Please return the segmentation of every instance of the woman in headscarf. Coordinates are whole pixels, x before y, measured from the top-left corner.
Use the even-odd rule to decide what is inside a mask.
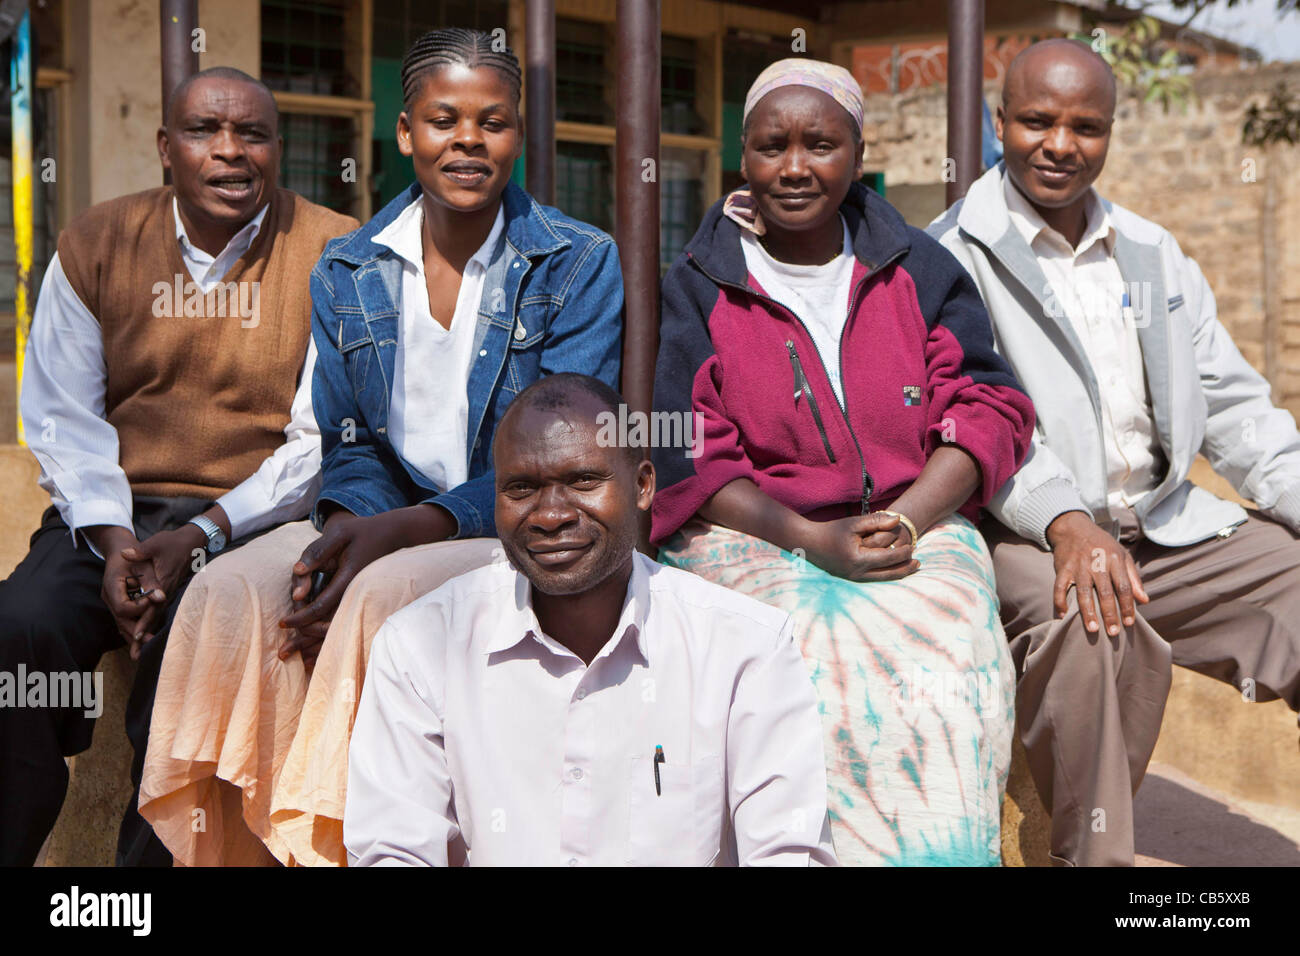
[[[859,182],[863,157],[861,92],[848,70],[818,61],[787,58],[762,71],[746,97],[742,133],[744,186],[716,203],[665,279],[655,402],[660,422],[691,421],[689,447],[659,447],[654,454],[661,488],[654,501],[652,537],[662,560],[756,597],[791,613],[822,705],[833,836],[840,861],[851,864],[998,864],[1000,804],[1010,759],[1015,677],[999,619],[989,554],[972,521],[1025,457],[1033,425],[1033,406],[995,350],[987,314],[971,279],[951,255]]]

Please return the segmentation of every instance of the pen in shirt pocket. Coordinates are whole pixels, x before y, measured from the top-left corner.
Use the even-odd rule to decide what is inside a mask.
[[[666,759],[661,745],[656,745],[652,763],[656,792],[657,796],[661,796],[661,781],[659,767],[660,763],[666,763]]]

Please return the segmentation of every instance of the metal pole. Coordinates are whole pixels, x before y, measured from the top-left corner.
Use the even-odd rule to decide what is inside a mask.
[[[621,259],[626,307],[621,388],[631,410],[650,412],[658,341],[660,196],[659,178],[660,88],[660,0],[618,0],[616,10],[618,80],[616,134],[616,237]]]
[[[948,53],[947,132],[948,156],[955,164],[954,174],[947,183],[946,198],[949,206],[962,198],[980,173],[984,58],[984,0],[948,0]]]
[[[616,199],[616,235],[624,284],[625,310],[621,391],[631,411],[651,412],[659,327],[660,154],[659,141],[661,117],[660,82],[660,0],[617,0],[616,15],[617,108],[615,157]],[[643,523],[640,546],[649,554],[648,521]]]
[[[556,106],[555,57],[555,0],[528,0],[526,7],[526,45],[525,56],[527,76],[526,89],[526,188],[542,204],[553,205],[555,201],[555,128]]]
[[[199,71],[199,53],[194,49],[193,32],[198,26],[197,0],[159,0],[160,20],[162,118],[163,126],[167,121],[167,105],[173,91],[185,78]],[[170,175],[164,172],[164,184],[170,184]]]
[[[31,314],[31,273],[33,250],[32,90],[31,37],[30,11],[24,11],[13,36],[10,72],[12,138],[12,178],[13,224],[16,259],[16,288],[15,301],[16,323],[15,358],[17,392],[20,396],[26,341],[30,330]],[[17,436],[19,444],[25,444],[22,416],[20,411],[17,417]]]

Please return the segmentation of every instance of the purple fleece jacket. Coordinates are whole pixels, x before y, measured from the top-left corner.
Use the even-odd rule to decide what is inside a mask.
[[[653,502],[652,541],[658,545],[689,520],[706,500],[733,479],[750,478],[769,496],[798,512],[823,520],[888,507],[917,477],[935,448],[948,441],[968,451],[980,465],[981,485],[959,511],[972,519],[1024,460],[1034,425],[1033,405],[995,348],[987,312],[971,279],[951,254],[927,234],[906,224],[890,204],[860,184],[855,184],[841,207],[850,231],[855,257],[848,319],[840,340],[844,406],[840,406],[812,337],[797,316],[765,295],[745,266],[738,225],[721,215],[722,201],[716,203],[662,282],[661,339],[655,382],[655,412],[660,422],[696,421],[695,446],[662,441],[652,450],[660,487]]]

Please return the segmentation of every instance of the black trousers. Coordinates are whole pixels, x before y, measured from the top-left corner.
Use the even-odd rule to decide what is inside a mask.
[[[51,506],[30,541],[29,553],[0,586],[0,673],[8,672],[16,682],[19,673],[85,673],[93,671],[102,655],[124,644],[100,595],[104,565],[82,541],[75,549],[67,526]],[[0,865],[32,866],[57,818],[66,795],[69,777],[64,759],[90,747],[95,719],[84,715],[85,707],[0,707]],[[156,687],[171,622],[185,586],[180,587],[166,608],[165,622],[144,649],[126,708],[125,727],[134,752],[131,775],[134,791],[120,829],[116,864],[170,866],[171,856],[136,810]],[[133,525],[140,541],[158,531],[178,527],[211,505],[200,498],[136,498]]]

